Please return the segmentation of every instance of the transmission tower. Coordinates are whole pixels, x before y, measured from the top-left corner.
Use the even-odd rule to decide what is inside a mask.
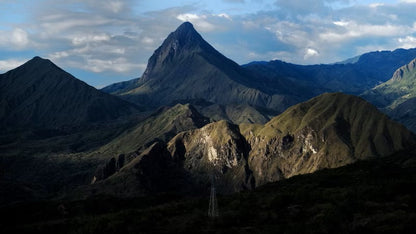
[[[212,218],[218,217],[219,216],[218,205],[216,197],[216,195],[215,180],[214,175],[211,175],[211,189],[209,203],[208,216]]]

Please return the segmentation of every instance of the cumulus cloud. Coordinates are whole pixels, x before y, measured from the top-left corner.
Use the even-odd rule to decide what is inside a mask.
[[[167,35],[171,31],[177,26],[180,21],[165,23],[160,22],[167,16],[174,19],[178,12],[175,8],[161,12],[150,13],[144,16],[138,16],[132,17],[128,3],[133,1],[101,1],[93,0],[83,1],[73,0],[66,3],[77,3],[76,8],[69,7],[62,9],[58,7],[44,8],[37,9],[35,23],[32,27],[38,47],[46,51],[44,55],[58,64],[64,65],[65,70],[73,68],[107,75],[132,78],[140,76],[149,57]],[[51,6],[57,3],[50,1]]]
[[[305,53],[304,58],[306,60],[312,57],[320,55],[318,54],[320,53],[316,50],[311,48],[307,48]]]
[[[168,34],[183,22],[190,21],[204,38],[223,54],[239,63],[245,63],[255,60],[265,60],[278,59],[290,62],[307,64],[314,63],[330,63],[342,60],[376,49],[394,49],[400,47],[407,48],[416,47],[416,27],[414,15],[416,9],[415,0],[405,0],[395,3],[383,4],[376,2],[366,4],[353,0],[275,0],[274,5],[267,1],[255,0],[223,0],[217,2],[226,6],[220,9],[205,9],[209,4],[194,4],[189,0],[187,5],[149,11],[140,8],[150,2],[129,0],[42,0],[45,4],[36,5],[32,7],[28,16],[31,22],[10,24],[2,28],[0,23],[0,50],[37,53],[42,56],[50,58],[65,69],[75,69],[118,77],[127,77],[132,78],[140,76],[145,68],[147,60]],[[262,12],[238,13],[237,8],[248,9],[244,4],[263,4]],[[5,68],[14,61],[6,59],[2,61]]]
[[[9,59],[7,60],[0,60],[0,73],[3,73],[10,70],[15,68],[21,65],[26,61],[23,60]]]
[[[205,32],[207,31],[211,31],[215,30],[215,26],[209,22],[207,20],[207,15],[199,15],[190,13],[187,13],[183,14],[179,14],[177,17],[177,19],[183,22],[190,22],[194,24],[198,29]]]
[[[243,3],[246,1],[244,0],[223,0],[224,2],[235,3]]]
[[[331,43],[338,43],[344,41],[350,40],[355,38],[372,37],[392,37],[400,35],[404,35],[415,32],[416,30],[413,25],[412,27],[399,25],[395,25],[388,23],[382,25],[378,25],[359,23],[352,21],[347,22],[343,21],[334,22],[335,25],[343,27],[343,30],[329,30],[325,32],[319,34],[319,38],[323,41]]]
[[[398,38],[398,42],[399,42],[401,48],[409,49],[410,48],[416,48],[416,37],[412,36],[407,36],[403,38]]]
[[[0,46],[4,47],[8,50],[21,50],[25,48],[30,42],[29,38],[29,34],[24,30],[20,28],[14,28],[13,30],[9,31],[0,31]]]

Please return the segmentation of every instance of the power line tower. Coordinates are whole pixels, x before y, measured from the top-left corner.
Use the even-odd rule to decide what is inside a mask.
[[[212,218],[218,217],[219,216],[218,205],[216,197],[215,179],[214,175],[211,175],[211,189],[209,203],[208,216]]]

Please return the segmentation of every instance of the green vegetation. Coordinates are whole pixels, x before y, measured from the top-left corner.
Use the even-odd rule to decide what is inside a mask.
[[[178,233],[332,233],[412,233],[416,227],[416,153],[402,153],[394,156],[364,161],[336,169],[329,169],[306,175],[298,176],[282,181],[266,185],[255,190],[228,195],[218,195],[220,214],[220,218],[212,220],[207,217],[208,197],[184,197],[172,194],[124,199],[109,197],[97,197],[80,201],[46,201],[19,203],[0,208],[1,221],[0,226],[1,233]]]
[[[167,142],[177,134],[180,132],[192,129],[200,128],[210,121],[198,113],[193,107],[188,104],[182,105],[183,104],[178,104],[169,109],[163,108],[145,120],[140,122],[135,126],[126,131],[121,135],[108,144],[103,146],[99,151],[100,155],[102,153],[113,156],[121,154],[127,154],[139,150],[143,150],[150,146],[154,141],[159,140]]]
[[[400,68],[396,71],[391,79],[362,94],[362,96],[368,100],[398,121],[402,123],[412,131],[416,132],[416,120],[415,122],[416,112],[414,108],[414,104],[416,101],[416,58],[408,64]]]
[[[384,108],[391,110],[395,109],[399,105],[407,100],[411,99],[416,97],[416,58],[408,64],[400,68],[396,71],[391,79],[369,91],[364,94],[364,97],[371,99],[369,100],[375,99],[379,107]]]

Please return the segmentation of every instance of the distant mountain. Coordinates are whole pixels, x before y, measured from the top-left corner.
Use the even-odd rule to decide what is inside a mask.
[[[368,99],[374,103],[377,107],[384,108],[394,109],[400,104],[408,100],[416,97],[416,58],[405,65],[396,70],[392,77],[387,81],[364,93],[363,97]]]
[[[415,147],[416,137],[403,126],[391,120],[372,105],[360,98],[340,93],[331,93],[322,95],[290,108],[264,125],[256,124],[235,125],[223,120],[208,124],[201,128],[185,131],[178,134],[167,143],[159,142],[152,145],[124,167],[107,179],[90,188],[90,191],[99,191],[112,194],[127,194],[127,189],[132,195],[145,192],[144,184],[153,191],[166,191],[161,182],[165,178],[181,178],[176,181],[169,180],[169,188],[173,187],[179,190],[204,191],[208,188],[211,174],[215,176],[218,190],[224,192],[239,191],[297,175],[314,172],[321,169],[338,167],[364,159],[387,156],[399,151]],[[152,168],[156,166],[164,173],[158,174]]]
[[[399,49],[392,51],[383,51],[367,53],[336,64],[314,65],[296,65],[277,60],[266,62],[254,62],[240,66],[224,56],[210,45],[198,34],[190,23],[186,22],[168,36],[161,46],[156,50],[149,60],[147,68],[141,78],[114,84],[102,89],[102,91],[119,96],[128,101],[146,106],[150,109],[165,105],[173,105],[177,103],[186,103],[195,100],[201,100],[228,108],[237,105],[248,105],[258,110],[270,109],[279,114],[290,106],[326,92],[343,92],[353,94],[359,94],[389,79],[396,69],[412,60],[416,57],[416,49]],[[206,113],[212,114],[213,106]],[[259,115],[264,115],[263,110]],[[200,112],[205,111],[199,108]]]
[[[134,86],[129,84],[127,90],[124,84],[118,84],[102,89],[132,102],[152,107],[156,107],[164,105],[170,105],[180,102],[202,99],[208,102],[222,105],[235,104],[247,104],[256,107],[270,108],[281,112],[289,106],[311,97],[315,94],[283,77],[279,79],[269,79],[257,76],[252,72],[242,68],[237,64],[224,56],[207,43],[193,27],[191,23],[186,22],[179,26],[176,31],[172,32],[150,58],[146,69],[144,73]],[[121,86],[118,90],[117,86]]]
[[[0,75],[0,128],[6,128],[10,129],[31,127],[48,128],[59,128],[65,126],[69,126],[103,122],[113,120],[139,112],[139,107],[118,98],[99,91],[74,77],[58,67],[49,60],[43,59],[39,57],[35,57],[19,67],[4,74]]]
[[[106,93],[117,94],[122,93],[135,87],[136,85],[136,84],[140,78],[135,78],[137,79],[133,79],[126,81],[120,82],[109,85],[100,90]]]
[[[300,65],[292,64],[277,60],[266,62],[252,62],[242,67],[265,77],[274,78],[285,77],[296,83],[307,86],[311,89],[315,89],[321,92],[344,92],[352,94],[359,94],[379,84],[388,80],[396,70],[416,57],[416,49],[399,49],[392,51],[370,52],[346,61],[334,64],[316,65]]]
[[[370,90],[363,93],[362,96],[377,106],[397,120],[403,123],[416,133],[416,109],[414,104],[416,103],[416,58],[409,63],[396,70],[391,79],[382,84],[381,84]]]

